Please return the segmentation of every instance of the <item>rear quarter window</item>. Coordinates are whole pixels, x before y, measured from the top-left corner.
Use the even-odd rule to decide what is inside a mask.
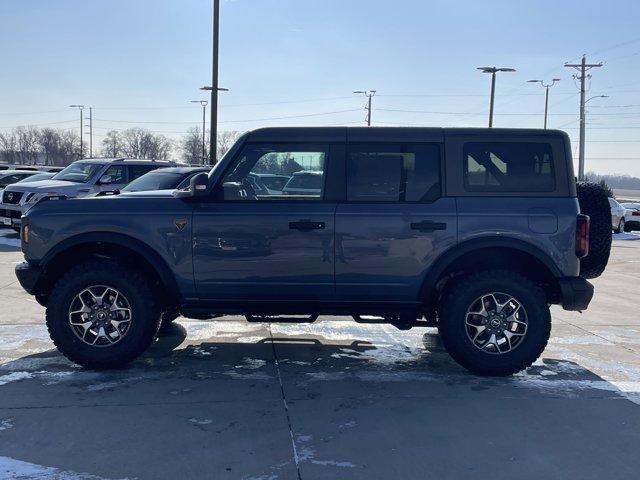
[[[463,153],[463,167],[464,187],[467,192],[553,192],[556,187],[554,160],[551,145],[544,142],[470,142],[464,144]]]

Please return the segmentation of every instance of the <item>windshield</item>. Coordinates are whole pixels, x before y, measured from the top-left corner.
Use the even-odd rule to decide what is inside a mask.
[[[165,190],[170,189],[175,189],[186,174],[181,173],[169,172],[153,171],[140,177],[127,185],[122,191],[128,191],[132,192],[137,191]]]
[[[40,173],[42,174],[37,174],[26,177],[22,179],[15,183],[35,182],[36,181],[46,180],[52,178],[54,174],[52,173]]]
[[[75,162],[65,168],[54,176],[51,178],[54,180],[58,180],[79,183],[87,183],[95,174],[99,170],[103,167],[103,164],[98,164],[83,162]]]

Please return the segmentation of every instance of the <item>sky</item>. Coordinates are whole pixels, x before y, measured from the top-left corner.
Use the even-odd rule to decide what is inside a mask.
[[[586,170],[640,176],[640,35],[640,2],[621,0],[602,1],[491,0],[221,0],[219,85],[230,90],[220,94],[219,129],[244,131],[263,126],[288,125],[365,125],[365,99],[352,91],[377,89],[372,111],[372,125],[487,126],[490,78],[475,67],[490,65],[515,68],[517,72],[498,74],[494,127],[543,127],[544,88],[527,80],[561,78],[550,90],[549,126],[569,132],[577,160],[579,90],[565,62],[578,62],[583,53],[591,63],[603,62],[603,67],[592,69],[587,96],[609,95],[591,100],[587,105]],[[198,88],[211,82],[212,0],[1,0],[0,5],[0,132],[22,124],[79,129],[78,112],[67,106],[74,103],[93,107],[94,145],[99,145],[107,131],[140,126],[178,140],[186,130],[201,123],[201,107],[188,101],[208,98]]]

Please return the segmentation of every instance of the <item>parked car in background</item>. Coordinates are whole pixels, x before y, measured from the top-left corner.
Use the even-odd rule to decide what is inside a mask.
[[[71,164],[47,180],[32,182],[27,182],[7,187],[2,195],[0,205],[3,215],[1,222],[19,231],[21,222],[20,218],[25,211],[42,199],[47,197],[64,196],[68,198],[77,198],[89,196],[105,190],[118,190],[123,188],[130,182],[151,171],[159,168],[176,166],[176,162],[118,158],[94,159],[79,160]]]
[[[13,184],[36,174],[37,172],[28,171],[22,170],[4,170],[0,172],[0,192],[9,185]]]
[[[52,177],[56,175],[56,172],[29,172],[29,175],[15,183],[32,182],[51,179]]]
[[[609,202],[611,209],[612,228],[616,233],[620,233],[625,231],[626,217],[627,210],[622,206],[613,198],[609,198]]]
[[[296,195],[318,197],[322,189],[323,181],[323,172],[319,171],[300,171],[294,173],[284,187],[282,193],[286,195]]]
[[[131,192],[146,191],[165,190],[182,189],[188,187],[190,178],[199,172],[209,172],[212,167],[168,167],[149,172],[130,183],[120,191],[123,192]]]
[[[255,173],[254,175],[259,178],[268,190],[270,195],[281,194],[284,187],[292,176],[281,174],[259,173]]]
[[[625,217],[625,226],[627,229],[627,231],[636,230],[640,230],[640,202],[625,202],[619,204],[627,210]]]

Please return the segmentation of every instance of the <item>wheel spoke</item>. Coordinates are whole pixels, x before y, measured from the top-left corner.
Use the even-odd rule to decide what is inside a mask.
[[[488,354],[504,354],[516,348],[522,341],[527,332],[528,320],[526,312],[520,301],[510,294],[499,292],[487,292],[479,297],[470,305],[465,317],[465,327],[468,338],[477,348]]]
[[[78,293],[71,303],[68,316],[70,326],[78,338],[90,345],[97,347],[107,347],[120,341],[129,330],[128,326],[132,320],[132,310],[126,297],[115,288],[103,285],[94,285],[86,288]]]

